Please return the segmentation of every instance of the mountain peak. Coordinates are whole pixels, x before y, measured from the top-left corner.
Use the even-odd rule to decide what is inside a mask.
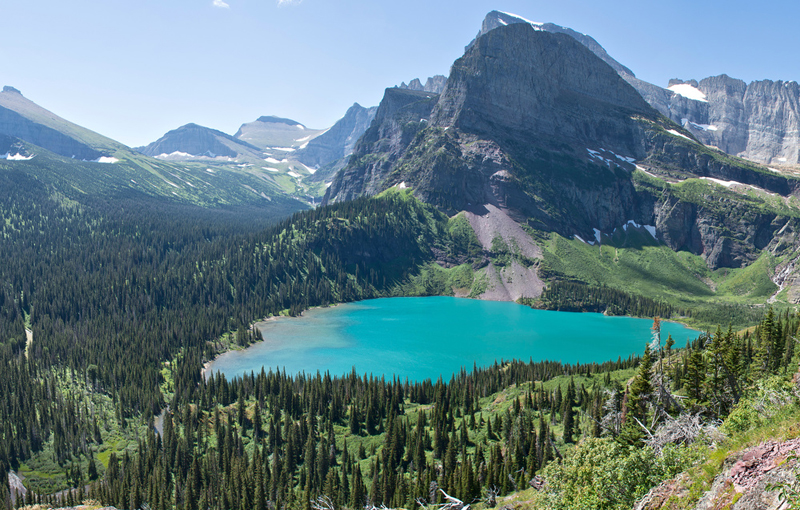
[[[303,128],[307,127],[298,122],[291,119],[274,116],[270,115],[271,116],[262,116],[257,119],[257,122],[268,123],[286,124],[290,126],[297,126]]]
[[[406,85],[404,81],[396,88],[439,94],[442,92],[447,82],[447,78],[442,75],[436,75],[432,77],[429,77],[424,86],[419,78],[415,78]]]
[[[488,13],[484,19],[481,29],[476,37],[465,49],[466,51],[473,46],[479,37],[497,28],[509,25],[525,23],[529,25],[538,31],[554,33],[562,33],[568,35],[586,47],[620,74],[635,77],[634,73],[628,68],[624,66],[610,56],[602,46],[590,36],[576,31],[570,28],[550,23],[534,22],[518,15],[494,10]]]
[[[167,133],[158,140],[145,147],[136,148],[142,154],[167,160],[171,155],[173,159],[189,159],[197,157],[224,158],[236,158],[243,155],[258,158],[260,154],[260,149],[246,142],[235,138],[223,132],[193,123],[188,123]]]
[[[445,127],[454,125],[463,129],[493,132],[498,127],[545,136],[557,133],[556,139],[579,138],[585,141],[600,142],[607,137],[602,128],[594,132],[582,124],[564,120],[577,117],[584,119],[596,118],[598,112],[612,113],[620,108],[647,113],[651,108],[633,88],[586,46],[566,34],[540,30],[529,24],[508,23],[479,36],[465,55],[453,64],[447,88],[431,118],[432,124]],[[605,147],[612,147],[610,139]]]
[[[15,93],[17,94],[22,95],[21,91],[11,86],[4,86],[2,91],[5,93]]]

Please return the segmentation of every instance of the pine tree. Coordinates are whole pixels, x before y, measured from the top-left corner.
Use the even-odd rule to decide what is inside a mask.
[[[640,421],[645,421],[647,410],[647,403],[652,394],[653,390],[651,382],[653,363],[649,344],[647,345],[639,366],[637,373],[630,386],[627,403],[627,412],[629,417],[638,419]]]

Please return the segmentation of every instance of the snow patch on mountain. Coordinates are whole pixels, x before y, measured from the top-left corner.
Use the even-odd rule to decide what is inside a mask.
[[[28,156],[26,157],[19,153],[12,155],[9,153],[4,154],[6,155],[0,155],[0,159],[5,159],[9,161],[27,161],[33,159],[34,155]]]
[[[695,141],[683,134],[673,129],[668,129],[667,132],[674,135],[685,139],[692,142],[696,142]]]
[[[527,19],[521,16],[508,12],[500,11],[501,13],[510,17],[516,18],[533,26],[534,28],[538,29],[544,24],[540,22],[535,22]],[[508,23],[501,19],[497,21],[499,21],[505,25]]]
[[[705,94],[697,88],[687,83],[683,83],[681,84],[676,84],[668,87],[668,89],[677,94],[690,99],[703,102],[708,102]]]
[[[681,123],[682,127],[688,127],[704,131],[717,131],[719,126],[708,124],[700,124],[693,122],[686,118],[682,118]]]

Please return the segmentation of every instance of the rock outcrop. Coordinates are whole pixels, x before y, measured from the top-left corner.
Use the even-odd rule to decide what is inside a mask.
[[[329,129],[309,142],[304,148],[297,151],[294,156],[298,160],[306,165],[313,167],[323,167],[349,156],[353,151],[357,141],[370,125],[376,114],[377,107],[365,108],[356,103],[347,110],[343,118],[338,121]]]
[[[407,85],[403,82],[398,88],[424,92],[431,92],[436,94],[440,94],[444,88],[447,82],[447,78],[442,75],[436,75],[432,77],[429,77],[424,85],[421,82],[418,77],[414,79]]]
[[[796,483],[797,461],[793,457],[800,448],[800,438],[782,442],[770,441],[731,456],[724,463],[723,472],[716,476],[710,488],[699,500],[693,508],[697,510],[703,510],[715,508],[727,508],[733,510],[782,510],[789,507],[781,498],[778,490],[768,488]],[[635,506],[633,510],[656,510],[664,508],[671,508],[669,501],[684,499],[688,497],[693,480],[684,474],[677,478],[664,482],[652,490]]]

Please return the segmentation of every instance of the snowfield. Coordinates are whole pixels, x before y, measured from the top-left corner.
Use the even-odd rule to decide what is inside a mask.
[[[690,99],[703,102],[708,102],[705,94],[694,86],[685,83],[683,84],[678,84],[668,87],[668,91],[669,90],[677,94]]]

